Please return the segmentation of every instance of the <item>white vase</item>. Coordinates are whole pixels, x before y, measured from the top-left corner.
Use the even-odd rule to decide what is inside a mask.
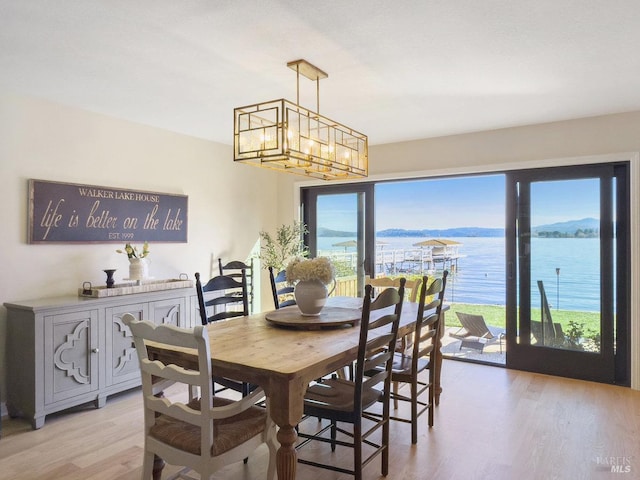
[[[327,287],[321,282],[317,280],[309,280],[305,281],[299,281],[294,288],[294,294],[297,305],[303,316],[315,316],[319,315],[326,302],[328,294]]]
[[[148,278],[148,262],[146,258],[129,258],[129,279],[134,280],[143,280]]]

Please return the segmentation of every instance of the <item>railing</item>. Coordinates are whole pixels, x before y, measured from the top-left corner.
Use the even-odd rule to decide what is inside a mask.
[[[410,248],[408,249],[376,249],[375,270],[377,274],[395,275],[401,273],[413,273],[424,274],[436,269],[436,262],[451,262],[459,257],[453,256],[434,258],[429,248]],[[332,259],[333,261],[342,263],[346,267],[355,270],[357,265],[357,252],[348,252],[326,251],[318,251],[318,256],[326,256]]]
[[[345,276],[336,278],[336,285],[334,290],[331,296],[348,296],[357,297],[357,275],[351,276]]]

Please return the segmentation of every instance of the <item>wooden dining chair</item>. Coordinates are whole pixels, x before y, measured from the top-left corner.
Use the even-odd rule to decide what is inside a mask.
[[[196,284],[196,291],[198,299],[199,310],[202,326],[215,321],[241,316],[245,316],[249,315],[248,293],[247,288],[246,275],[243,269],[240,280],[228,275],[219,275],[212,278],[205,284],[202,283],[199,272],[195,272]]]
[[[212,376],[211,355],[207,327],[200,325],[190,329],[179,328],[172,325],[157,325],[148,321],[140,321],[130,314],[124,314],[123,321],[131,330],[139,362],[142,379],[142,391],[144,411],[144,446],[143,479],[151,480],[155,455],[168,463],[187,467],[178,473],[185,474],[190,470],[197,471],[202,479],[209,479],[214,472],[225,466],[242,460],[265,442],[269,451],[269,463],[266,478],[274,480],[276,471],[276,427],[270,416],[269,408],[256,408],[255,403],[265,396],[261,389],[256,389],[252,394],[237,401],[213,396],[211,380]],[[154,342],[155,348],[189,348],[197,352],[197,362],[188,366],[179,366],[148,357],[147,342]],[[201,396],[184,403],[169,397],[158,397],[155,386],[159,380],[165,386],[175,383],[196,386]]]
[[[384,290],[375,300],[371,299],[371,285],[366,286],[361,317],[359,343],[354,378],[350,380],[339,378],[322,379],[308,388],[304,402],[304,414],[313,421],[313,417],[329,420],[329,424],[312,435],[300,428],[299,437],[304,440],[296,447],[300,450],[312,440],[331,444],[331,450],[335,451],[337,445],[353,448],[354,452],[353,470],[337,465],[334,458],[326,464],[299,457],[298,461],[304,464],[353,475],[358,480],[362,479],[362,469],[378,455],[382,455],[382,474],[387,476],[389,461],[390,375],[394,349],[404,296],[404,281],[400,280],[400,289],[390,288]],[[382,405],[382,414],[378,416],[366,411],[379,401]],[[378,314],[372,318],[372,312],[393,306],[393,312]],[[352,424],[351,430],[338,426],[338,422]],[[363,444],[373,448],[373,452],[363,451]],[[338,439],[338,433],[346,436],[346,440]],[[373,372],[371,376],[366,376],[366,372]]]
[[[391,287],[398,289],[400,285],[400,277],[393,278],[391,277],[380,277],[372,278],[366,275],[365,280],[365,285],[371,285],[373,288],[372,294],[375,295],[379,294],[383,289]],[[417,278],[415,279],[405,279],[405,295],[407,300],[415,303],[417,300],[420,286],[422,282],[422,278]]]
[[[199,312],[202,326],[213,322],[241,316],[249,315],[246,278],[243,269],[240,282],[233,277],[225,275],[215,276],[203,285],[199,272],[195,273]],[[258,386],[231,379],[213,376],[214,394],[219,393],[228,388],[240,392],[245,396]],[[216,383],[223,387],[218,389],[214,387]]]
[[[400,278],[383,277],[371,278],[367,276],[365,279],[365,285],[370,285],[375,288],[372,292],[374,295],[387,288],[398,288],[399,286]],[[405,296],[407,300],[413,303],[417,302],[418,295],[423,279],[421,278],[415,278],[417,279],[405,280]],[[401,352],[409,352],[413,344],[413,334],[409,334],[397,339],[396,351]]]
[[[394,387],[391,397],[394,401],[395,411],[399,401],[410,402],[410,418],[392,415],[390,419],[411,424],[411,438],[413,444],[417,443],[418,429],[418,418],[423,412],[428,411],[428,424],[431,428],[434,423],[433,408],[435,404],[434,399],[435,373],[437,349],[439,344],[442,316],[442,308],[448,271],[444,270],[442,278],[434,278],[429,285],[426,275],[423,279],[418,305],[418,310],[413,345],[410,353],[396,352],[393,359],[391,377]],[[397,385],[401,383],[408,384],[410,389],[409,396],[399,394]],[[428,376],[424,378],[425,370]]]
[[[218,257],[218,263],[219,275],[226,275],[236,279],[242,279],[243,271],[246,279],[249,309],[249,313],[253,313],[254,307],[254,300],[255,296],[254,291],[254,281],[255,277],[254,270],[254,258],[250,259],[249,264],[242,261],[234,260],[223,264],[222,259]]]
[[[276,273],[275,272],[272,266],[268,267],[274,304],[274,308],[277,309],[296,304],[295,298],[293,296],[294,286],[287,284],[286,275],[286,270],[282,270]]]

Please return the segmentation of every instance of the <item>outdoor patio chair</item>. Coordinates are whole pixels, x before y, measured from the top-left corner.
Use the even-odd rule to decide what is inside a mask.
[[[565,336],[561,324],[553,321],[543,282],[544,281],[538,280],[537,283],[539,289],[541,300],[541,317],[540,322],[531,320],[531,333],[538,345],[555,346],[563,346],[565,342]]]
[[[500,346],[500,353],[502,353],[502,340],[505,335],[504,330],[487,325],[482,315],[478,315],[459,312],[455,312],[462,326],[458,331],[449,334],[450,336],[461,340],[460,349],[467,348],[478,350],[482,353],[486,345],[493,342],[498,341]]]

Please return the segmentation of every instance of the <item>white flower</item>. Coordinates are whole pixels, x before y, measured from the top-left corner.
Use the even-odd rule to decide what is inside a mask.
[[[292,284],[298,281],[317,280],[326,285],[330,283],[335,278],[335,270],[333,265],[329,259],[325,257],[320,257],[312,259],[306,259],[298,257],[291,261],[286,268],[286,276],[288,283]]]
[[[134,258],[144,258],[148,256],[150,252],[148,242],[145,241],[142,248],[142,252],[138,252],[137,247],[132,245],[128,243],[125,246],[124,251],[119,249],[115,251],[118,253],[122,253],[127,254],[129,259]]]

